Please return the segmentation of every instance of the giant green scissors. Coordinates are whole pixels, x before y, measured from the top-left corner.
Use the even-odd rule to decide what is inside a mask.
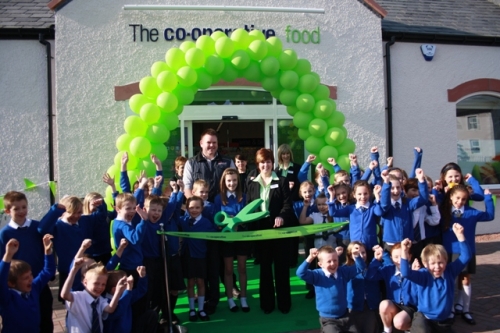
[[[253,212],[262,204],[263,200],[261,199],[256,199],[250,203],[245,206],[235,217],[231,217],[226,213],[222,211],[217,213],[214,217],[214,221],[217,226],[224,227],[221,232],[235,232],[236,228],[239,224],[251,222],[265,217],[269,216],[269,212],[266,211],[262,212]]]

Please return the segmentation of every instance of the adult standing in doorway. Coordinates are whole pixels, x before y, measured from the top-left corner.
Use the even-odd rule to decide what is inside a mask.
[[[217,132],[210,128],[201,133],[200,142],[201,151],[196,155],[188,160],[184,168],[183,180],[185,187],[185,194],[186,198],[193,196],[192,190],[194,182],[199,179],[203,179],[208,183],[209,187],[208,203],[205,203],[205,206],[212,204],[215,197],[220,192],[220,179],[225,169],[230,168],[235,168],[233,161],[218,154],[218,141]],[[219,241],[207,241],[207,277],[205,281],[206,292],[205,293],[206,298],[205,311],[208,315],[213,314],[219,302],[220,295],[219,272],[222,260],[219,251]]]
[[[292,199],[288,181],[285,177],[280,177],[273,171],[274,157],[271,150],[263,148],[257,151],[255,160],[258,174],[252,181],[248,182],[247,195],[247,202],[251,202],[256,199],[264,200],[259,210],[269,212],[269,217],[253,222],[255,230],[261,230],[285,227],[293,213],[292,206]],[[260,305],[265,314],[271,313],[275,308],[276,303],[279,310],[285,314],[289,312],[291,307],[289,256],[289,238],[256,241],[256,247],[260,255],[260,279],[259,283]]]

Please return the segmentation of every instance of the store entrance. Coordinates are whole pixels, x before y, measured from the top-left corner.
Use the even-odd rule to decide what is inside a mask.
[[[256,151],[261,148],[265,147],[265,121],[245,120],[236,120],[230,121],[222,120],[217,122],[193,121],[192,126],[192,138],[194,145],[194,154],[198,153],[200,149],[199,144],[200,136],[206,129],[211,128],[217,131],[218,135],[218,141],[219,153],[228,158],[234,159],[235,155],[244,155],[247,159],[250,169],[255,165],[254,160]]]

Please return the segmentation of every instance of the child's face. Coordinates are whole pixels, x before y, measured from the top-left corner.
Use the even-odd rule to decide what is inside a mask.
[[[162,215],[163,209],[163,208],[161,205],[157,204],[150,204],[148,208],[147,206],[146,209],[148,214],[148,218],[150,222],[154,223],[158,222]]]
[[[459,209],[463,207],[467,201],[468,199],[468,193],[467,193],[463,191],[455,191],[451,197],[450,198],[452,204],[454,208]]]
[[[227,174],[225,177],[225,185],[228,191],[229,190],[231,192],[235,192],[237,188],[238,184],[238,175],[234,174]]]
[[[400,181],[392,180],[391,181],[391,198],[394,200],[399,200],[401,197],[401,192],[402,190]]]
[[[324,215],[324,214],[328,214],[328,211],[327,198],[319,198],[317,199],[316,200],[316,204],[319,212]]]
[[[419,193],[418,189],[414,188],[410,188],[406,193],[407,198],[412,199],[418,196],[419,194]]]
[[[355,198],[358,204],[364,205],[368,203],[369,198],[370,194],[369,189],[365,186],[358,186],[355,191]]]
[[[318,258],[318,265],[322,268],[326,270],[330,273],[333,274],[337,271],[338,267],[338,256],[336,252],[332,252],[334,253],[321,253]]]
[[[444,178],[447,183],[454,183],[459,184],[460,182],[462,177],[461,173],[456,170],[448,170],[446,173]]]
[[[16,223],[18,224],[22,224],[25,222],[28,211],[28,204],[26,200],[22,200],[18,201],[15,201],[11,203],[11,205],[10,209],[5,209],[5,213],[11,216],[12,220]]]
[[[348,175],[345,175],[341,176],[337,178],[336,177],[336,182],[340,184],[341,183],[347,185],[351,184],[350,183],[350,177]]]
[[[208,187],[195,186],[197,187],[193,188],[193,194],[200,197],[205,201],[209,200],[208,199],[209,191]]]
[[[343,187],[338,188],[335,193],[336,195],[336,199],[342,204],[343,204],[347,203],[349,199],[348,194],[348,190]]]
[[[429,271],[433,276],[435,278],[441,277],[443,274],[446,268],[447,263],[446,262],[442,257],[431,256],[430,258],[429,256],[428,262],[424,263],[424,265]]]
[[[313,198],[314,192],[314,187],[312,186],[307,186],[300,189],[300,193],[303,199],[307,200],[311,200]]]
[[[183,175],[185,164],[184,164],[177,166],[175,169],[177,175],[182,176],[183,176]]]
[[[358,245],[360,244],[355,244],[352,249],[352,252],[358,251],[359,255],[363,260],[364,261],[366,261],[367,256],[365,247],[363,246]]]
[[[188,208],[187,207],[190,216],[192,217],[190,218],[196,218],[201,215],[203,208],[201,204],[198,200],[194,200],[190,202]]]
[[[107,277],[107,275],[101,274],[96,274],[91,272],[86,274],[84,279],[83,282],[84,285],[87,290],[94,298],[100,296],[104,291],[106,287]]]
[[[63,213],[62,217],[66,219],[69,223],[74,224],[76,224],[79,220],[81,217],[83,213],[82,207],[78,207],[74,212],[67,212]]]
[[[400,269],[401,255],[401,248],[392,250],[391,257],[392,260],[395,266],[399,269]]]
[[[121,208],[116,209],[119,219],[123,220],[127,222],[131,222],[136,212],[135,209],[135,203],[134,203],[130,201],[125,201],[124,203],[123,201]]]
[[[9,287],[17,290],[23,293],[26,293],[31,292],[33,279],[32,271],[31,270],[21,274],[17,279],[17,280],[14,286],[12,283],[8,282]]]
[[[235,165],[240,173],[245,172],[246,170],[247,165],[247,161],[245,160],[235,159]]]

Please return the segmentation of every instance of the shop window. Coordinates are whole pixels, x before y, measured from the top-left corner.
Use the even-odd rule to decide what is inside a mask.
[[[196,93],[194,101],[190,105],[268,105],[273,104],[273,97],[269,92],[260,90],[226,89],[221,90],[212,89],[208,90],[200,90]]]
[[[289,144],[292,150],[293,155],[294,159],[294,163],[301,165],[305,162],[304,145],[304,141],[299,138],[298,133],[298,128],[293,125],[293,121],[290,119],[278,119],[278,127],[277,131],[278,137],[278,146],[282,144]]]
[[[489,95],[476,95],[467,98],[457,103],[456,109],[457,129],[457,160],[464,174],[471,173],[482,184],[495,184],[500,185],[500,97]]]

